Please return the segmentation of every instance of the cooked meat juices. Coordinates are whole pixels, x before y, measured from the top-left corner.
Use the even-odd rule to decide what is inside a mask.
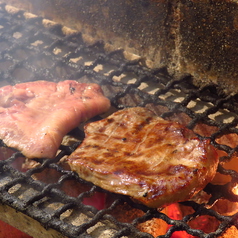
[[[40,81],[24,83],[13,86],[7,86],[0,88],[0,137],[7,146],[15,148],[21,151],[27,158],[52,158],[55,156],[63,137],[71,130],[79,125],[79,123],[88,119],[109,109],[110,105],[110,101],[104,96],[99,85],[95,84],[91,84],[79,83],[72,80],[68,80],[57,83],[45,81]]]
[[[160,207],[172,203],[189,199],[195,194],[206,186],[211,181],[215,174],[218,163],[218,155],[209,140],[199,140],[194,133],[178,123],[165,120],[157,116],[151,111],[145,108],[136,107],[122,110],[116,112],[107,118],[96,122],[90,123],[85,126],[86,137],[82,144],[68,157],[68,162],[72,170],[76,171],[82,178],[112,192],[128,195],[134,199],[150,207]]]

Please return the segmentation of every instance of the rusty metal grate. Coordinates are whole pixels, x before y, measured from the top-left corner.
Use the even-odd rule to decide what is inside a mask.
[[[147,106],[164,118],[178,121],[195,131],[200,138],[209,137],[216,148],[223,152],[218,169],[219,173],[231,179],[223,185],[214,185],[210,184],[204,189],[206,193],[212,195],[206,204],[199,204],[193,201],[182,202],[181,205],[193,208],[193,212],[186,215],[180,220],[171,219],[161,211],[133,203],[129,198],[112,194],[82,180],[74,173],[62,167],[59,161],[74,150],[78,142],[71,146],[61,145],[60,152],[54,160],[46,160],[34,159],[39,165],[26,171],[22,171],[21,167],[25,159],[21,153],[13,151],[1,144],[1,148],[9,158],[0,161],[0,202],[17,210],[38,221],[47,229],[51,228],[56,230],[67,237],[94,237],[94,231],[106,227],[108,237],[152,237],[152,235],[139,231],[137,225],[154,218],[162,219],[171,226],[167,233],[159,237],[167,238],[172,236],[175,231],[183,230],[194,236],[201,237],[217,237],[232,226],[237,227],[238,213],[222,215],[207,206],[213,204],[216,200],[221,198],[235,204],[238,200],[238,196],[230,190],[238,183],[238,172],[226,168],[226,164],[237,156],[238,142],[238,95],[224,95],[214,84],[199,88],[193,85],[191,75],[184,75],[179,78],[175,78],[168,74],[165,68],[157,69],[149,69],[139,60],[129,60],[125,58],[122,50],[110,52],[105,51],[103,42],[98,42],[90,45],[85,43],[80,33],[66,30],[63,26],[10,7],[5,4],[0,4],[0,86],[22,82],[40,80],[60,81],[66,79],[72,79],[84,82],[94,82],[100,84],[105,94],[112,101],[112,111],[118,110],[125,107],[140,106]],[[191,228],[189,221],[206,214],[219,222],[216,229],[208,234],[200,229]],[[105,209],[98,210],[92,206],[83,204],[84,198],[94,196],[97,192],[108,194],[114,199]],[[142,211],[142,215],[135,217],[129,222],[121,222],[112,213],[119,205],[127,204],[130,208]],[[68,181],[73,181],[84,189],[76,197],[66,193],[63,188]],[[57,179],[49,182],[35,179],[35,175],[48,173],[48,171],[57,174]],[[77,135],[79,141],[83,139],[83,130],[78,128],[71,132],[71,135]],[[108,115],[107,114],[92,118],[97,120]],[[230,144],[225,141],[230,138],[234,143]],[[79,223],[76,217],[82,217]]]

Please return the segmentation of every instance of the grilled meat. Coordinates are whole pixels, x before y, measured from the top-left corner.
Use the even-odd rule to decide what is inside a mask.
[[[195,194],[206,186],[211,181],[215,174],[218,163],[218,157],[215,148],[210,144],[209,140],[199,140],[194,133],[178,123],[165,120],[157,116],[151,111],[145,108],[136,107],[119,111],[113,114],[107,118],[97,122],[89,123],[85,128],[86,137],[82,144],[68,157],[68,162],[72,170],[76,171],[82,178],[112,192],[128,195],[140,202],[150,207],[160,207],[172,203],[189,199]]]
[[[20,150],[23,154],[29,158],[50,158],[54,157],[61,143],[63,136],[71,130],[79,125],[79,123],[88,119],[109,109],[110,103],[108,99],[104,97],[100,85],[79,83],[71,80],[61,82],[57,83],[44,81],[40,81],[24,83],[13,86],[5,86],[0,89],[0,137],[6,145]]]

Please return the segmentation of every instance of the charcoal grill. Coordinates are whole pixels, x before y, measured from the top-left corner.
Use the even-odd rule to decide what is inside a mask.
[[[111,100],[112,106],[110,111],[91,120],[98,120],[105,117],[114,111],[127,107],[140,106],[146,106],[163,118],[178,121],[196,132],[200,138],[210,138],[213,145],[222,153],[218,170],[225,178],[225,184],[208,184],[204,191],[211,195],[206,204],[193,201],[186,201],[180,204],[193,210],[180,220],[172,219],[160,210],[148,208],[133,202],[128,197],[112,194],[84,181],[71,171],[61,166],[58,162],[65,156],[71,154],[83,138],[82,126],[69,133],[73,137],[77,136],[78,142],[69,146],[62,144],[55,159],[34,159],[39,165],[24,172],[19,169],[16,164],[23,163],[24,157],[20,152],[12,150],[1,143],[1,148],[11,154],[5,159],[0,161],[0,183],[1,219],[21,229],[34,237],[149,237],[153,236],[138,229],[138,225],[155,218],[165,221],[170,227],[161,237],[167,238],[172,236],[175,231],[185,231],[189,234],[199,237],[218,237],[232,227],[238,228],[238,212],[233,214],[221,214],[212,207],[216,200],[222,199],[232,204],[238,203],[238,197],[232,189],[238,182],[238,174],[235,170],[227,169],[225,165],[237,156],[238,146],[238,94],[226,95],[219,90],[216,85],[211,84],[203,87],[198,87],[192,84],[193,75],[185,74],[179,77],[172,77],[165,68],[148,69],[139,58],[131,60],[125,58],[124,50],[105,51],[104,43],[100,41],[90,45],[84,42],[80,33],[67,28],[59,24],[11,7],[5,4],[0,4],[0,86],[22,82],[41,80],[59,81],[67,79],[72,79],[81,82],[94,82],[100,84],[106,96]],[[217,221],[218,225],[214,231],[208,234],[199,229],[192,228],[189,222],[194,219],[203,215],[207,215]],[[84,197],[93,197],[96,192],[108,194],[114,199],[106,208],[99,210],[92,206],[83,204]],[[123,222],[115,216],[115,210],[120,206],[125,206],[140,212],[139,216],[135,217],[129,222]],[[72,181],[83,188],[82,192],[75,197],[66,193],[63,188],[68,181]],[[57,181],[43,181],[39,179],[35,179],[35,175],[47,173],[49,170],[58,174]],[[14,215],[14,220],[8,214]]]

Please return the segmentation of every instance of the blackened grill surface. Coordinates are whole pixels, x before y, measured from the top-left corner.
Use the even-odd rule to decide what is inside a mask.
[[[101,85],[105,94],[112,101],[112,111],[131,106],[148,106],[165,119],[179,120],[188,127],[196,131],[197,125],[204,125],[204,127],[213,128],[212,133],[198,134],[201,139],[209,137],[216,148],[224,152],[224,156],[220,158],[221,162],[228,161],[237,154],[238,145],[232,146],[225,144],[220,144],[218,139],[225,135],[238,135],[238,95],[224,95],[213,85],[201,88],[193,87],[191,75],[184,75],[176,79],[166,73],[166,69],[149,69],[144,66],[141,60],[125,60],[122,50],[110,52],[105,52],[103,42],[98,42],[92,45],[87,45],[82,39],[80,33],[65,34],[61,25],[55,24],[47,26],[43,23],[43,18],[39,17],[26,18],[24,11],[8,11],[4,3],[0,7],[0,82],[1,86],[23,82],[39,80],[46,80],[57,81],[67,79],[73,79],[84,82],[94,82]],[[64,169],[57,163],[62,157],[71,153],[78,144],[71,147],[61,145],[59,155],[54,160],[44,160],[34,159],[39,163],[38,167],[22,172],[15,166],[22,157],[22,153],[16,152],[6,160],[0,161],[0,201],[29,216],[40,222],[45,228],[53,228],[68,237],[93,237],[86,231],[99,222],[111,225],[114,232],[112,237],[153,237],[136,229],[136,225],[153,218],[163,219],[167,224],[172,225],[168,232],[161,237],[171,237],[175,231],[184,230],[189,234],[199,237],[217,237],[232,225],[237,226],[238,213],[224,216],[213,210],[191,201],[184,202],[183,205],[194,208],[195,212],[178,221],[170,218],[156,209],[152,209],[133,203],[129,198],[122,196],[116,196],[114,202],[105,209],[98,211],[95,207],[83,205],[82,200],[86,197],[91,197],[96,191],[108,193],[82,180],[74,173]],[[232,177],[232,181],[224,185],[208,185],[204,190],[212,196],[209,202],[211,204],[221,197],[232,202],[238,202],[238,196],[230,191],[230,185],[238,183],[238,173],[232,170],[227,170],[220,164],[218,170],[222,174]],[[130,207],[142,210],[145,214],[136,218],[130,223],[119,222],[111,213],[117,206],[126,202]],[[219,221],[220,225],[214,232],[207,234],[200,230],[191,228],[188,223],[191,219],[202,215],[208,215]],[[73,180],[80,185],[86,185],[89,189],[83,192],[77,197],[68,196],[60,189],[67,180]],[[80,225],[75,225],[62,218],[63,214],[69,210],[75,212],[86,214],[90,219]],[[32,175],[43,172],[48,169],[56,171],[59,175],[58,181],[46,183],[33,179]],[[51,212],[45,208],[44,203],[51,204],[61,203],[59,207]],[[30,188],[32,196],[19,196]],[[78,129],[81,141],[83,138],[83,131]],[[102,117],[97,117],[92,120],[97,120]]]

